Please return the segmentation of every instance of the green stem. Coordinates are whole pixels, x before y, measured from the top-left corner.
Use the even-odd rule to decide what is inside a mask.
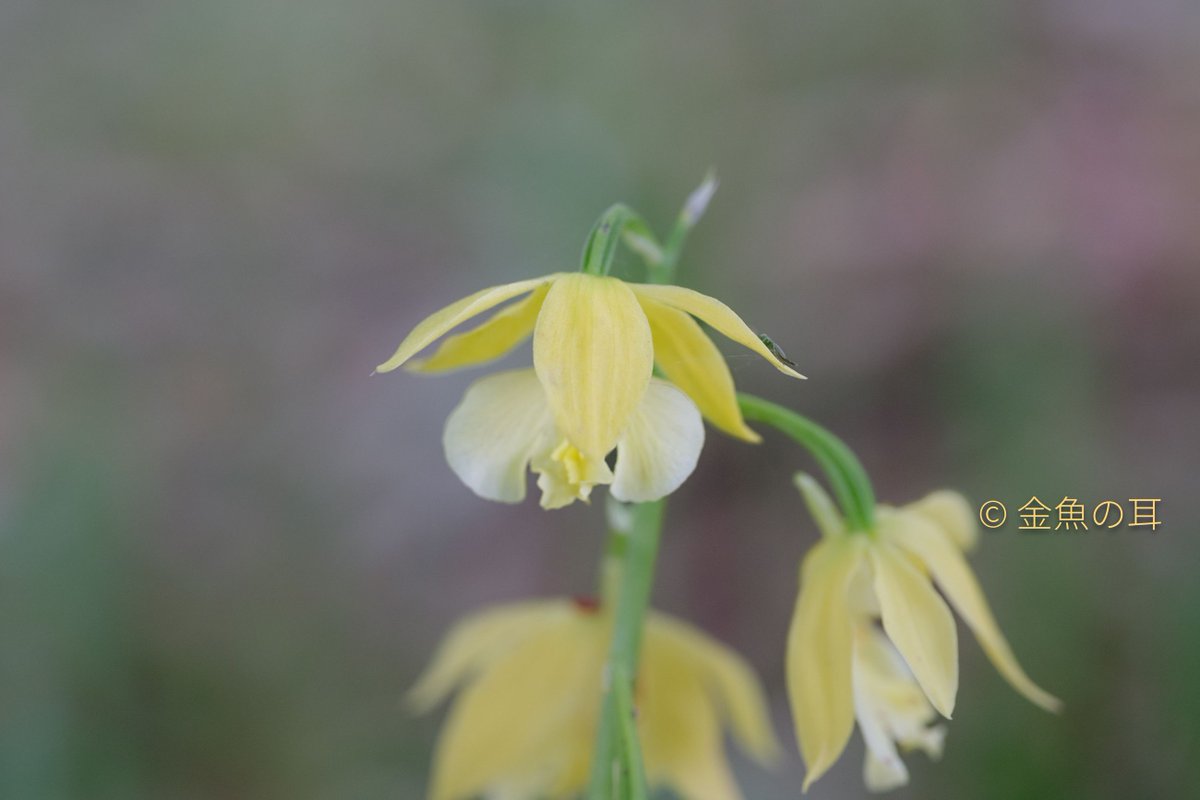
[[[633,695],[634,678],[620,670],[614,676],[613,690],[615,695],[615,703],[620,729],[620,736],[623,747],[622,752],[630,778],[628,784],[630,800],[646,800],[648,789],[644,766],[636,724],[636,714]]]
[[[647,282],[651,284],[669,284],[673,281],[675,272],[686,236],[690,228],[683,224],[682,217],[674,227],[661,251],[661,255],[657,262],[647,262]]]
[[[851,530],[865,531],[873,528],[874,520],[875,497],[869,477],[856,456],[842,440],[815,422],[787,408],[746,393],[738,393],[739,405],[746,419],[766,423],[776,428],[810,451],[826,475]]]
[[[679,264],[679,255],[683,253],[683,242],[688,238],[693,222],[681,212],[665,242],[662,246],[662,256],[657,263],[647,265],[648,283],[671,283],[674,278],[674,272]]]
[[[627,506],[609,497],[610,532],[602,568],[602,606],[606,613],[614,613],[612,638],[605,675],[587,797],[591,800],[646,800],[648,790],[635,717],[634,690],[642,632],[649,601],[665,509],[665,500]],[[717,185],[711,174],[685,205],[664,245],[660,245],[644,220],[623,205],[613,206],[601,217],[584,247],[583,270],[592,274],[607,275],[616,247],[622,239],[646,261],[648,283],[671,284],[687,234],[698,220]]]
[[[645,228],[644,224],[630,208],[622,204],[615,204],[605,211],[594,225],[585,244],[581,258],[581,271],[589,274],[601,276],[609,274],[616,251],[622,239],[622,234],[627,225]]]
[[[616,597],[607,596],[602,599],[604,613],[613,613],[613,628],[588,793],[589,800],[610,800],[615,797],[645,797],[645,789],[640,750],[633,718],[633,682],[636,675],[643,623],[649,600],[666,502],[661,501],[625,506],[616,503],[610,514],[612,528],[606,555],[606,572],[611,573],[613,567],[619,567],[619,581],[605,580],[606,589],[616,592]],[[628,792],[614,793],[614,773],[619,776],[620,784],[635,787]]]
[[[668,284],[672,283],[685,240],[703,212],[705,207],[715,188],[715,178],[710,176],[700,188],[690,196],[684,208],[677,217],[674,225],[660,251],[658,259],[647,259],[647,282],[653,284]],[[698,207],[694,207],[697,195],[704,195]]]

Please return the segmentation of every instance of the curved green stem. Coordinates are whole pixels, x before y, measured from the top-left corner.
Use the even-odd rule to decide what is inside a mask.
[[[810,451],[826,475],[851,530],[867,531],[874,527],[875,496],[869,477],[856,456],[842,440],[815,422],[789,409],[761,398],[740,392],[737,399],[745,419],[766,423],[779,430]]]

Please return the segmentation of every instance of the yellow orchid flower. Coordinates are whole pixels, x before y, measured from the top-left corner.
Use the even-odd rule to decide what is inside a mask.
[[[958,682],[957,635],[953,615],[934,587],[938,587],[973,632],[996,669],[1022,695],[1045,710],[1058,711],[1060,701],[1034,684],[1021,668],[994,619],[982,591],[962,552],[974,545],[978,534],[969,505],[959,494],[942,490],[901,508],[878,506],[873,530],[849,532],[830,499],[815,481],[803,475],[796,477],[824,537],[805,558],[801,571],[801,588],[788,638],[787,679],[797,736],[807,768],[805,790],[837,761],[847,743],[857,715],[871,754],[881,763],[867,766],[877,787],[904,782],[903,765],[889,758],[884,734],[902,743],[934,740],[919,738],[916,726],[926,724],[923,708],[903,692],[890,693],[882,687],[904,685],[908,673],[932,708],[948,719],[953,712]],[[879,668],[885,661],[872,637],[861,634],[862,625],[874,626],[876,618],[908,672]]]
[[[480,364],[504,355],[532,333],[534,371],[543,396],[534,410],[514,403],[533,400],[526,381],[476,383],[458,410],[457,431],[473,430],[472,443],[484,436],[512,437],[505,428],[523,423],[522,434],[542,434],[551,427],[540,419],[545,410],[552,421],[552,442],[522,440],[525,446],[506,453],[522,464],[530,462],[543,477],[543,506],[556,507],[587,496],[592,486],[615,480],[604,459],[624,438],[629,443],[640,418],[663,419],[652,407],[664,403],[647,395],[666,396],[652,379],[654,365],[717,427],[748,442],[760,439],[745,423],[737,403],[732,377],[722,356],[693,316],[768,360],[785,374],[802,378],[721,301],[679,286],[636,284],[583,272],[555,274],[482,290],[444,308],[418,324],[377,372],[387,372],[404,365],[418,372],[439,372]],[[447,430],[447,448],[459,454],[458,474],[488,473],[490,477],[467,483],[483,496],[514,503],[525,494],[512,484],[513,472],[497,485],[496,464],[472,464],[474,446],[452,441]],[[448,337],[428,359],[413,359],[419,352],[467,320],[524,295],[472,330]],[[659,485],[632,485],[621,499],[646,500],[662,497]],[[683,456],[647,447],[644,454],[648,460],[684,461]],[[661,480],[661,485],[678,486],[674,480]]]
[[[604,667],[612,626],[610,614],[586,601],[551,600],[521,603],[488,610],[464,620],[453,629],[408,697],[415,710],[427,711],[458,690],[435,751],[429,800],[464,800],[479,796],[509,800],[565,800],[581,793],[586,784],[599,711]],[[636,685],[637,719],[647,775],[651,787],[670,787],[687,800],[736,800],[740,797],[723,748],[723,729],[728,728],[742,749],[762,763],[774,759],[778,749],[757,677],[738,655],[686,623],[652,612],[647,619]]]

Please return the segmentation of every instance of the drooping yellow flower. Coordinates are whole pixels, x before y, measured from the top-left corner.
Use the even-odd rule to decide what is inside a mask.
[[[561,273],[483,290],[434,313],[415,328],[377,372],[387,372],[406,364],[415,371],[440,372],[487,362],[504,355],[532,333],[534,372],[543,397],[537,401],[527,379],[475,383],[457,412],[456,433],[472,432],[466,441],[446,434],[447,450],[457,453],[456,471],[477,492],[492,499],[514,502],[524,497],[523,478],[506,469],[502,481],[496,463],[474,462],[499,453],[475,444],[490,436],[511,439],[504,454],[522,466],[528,462],[542,476],[543,506],[556,507],[587,496],[593,485],[621,480],[620,452],[615,477],[604,459],[624,441],[627,450],[636,446],[635,428],[645,430],[666,419],[667,407],[683,408],[652,375],[655,366],[718,428],[750,442],[760,437],[746,425],[737,404],[733,381],[724,359],[693,316],[765,358],[786,374],[802,377],[761,341],[732,310],[719,301],[683,287],[624,283],[616,278],[582,273]],[[653,500],[674,489],[686,476],[654,474],[654,481],[638,482],[635,476],[641,471],[686,463],[687,452],[664,449],[666,436],[659,447],[643,447],[643,463],[631,471],[622,494],[614,484],[614,494],[625,500]],[[476,328],[447,338],[429,358],[413,360],[419,352],[461,324],[523,294]],[[703,435],[685,424],[688,447],[698,451]],[[520,443],[510,428],[522,430]]]
[[[1057,711],[1060,701],[1034,684],[1022,670],[994,619],[982,591],[963,554],[978,538],[974,517],[964,497],[944,490],[901,508],[877,507],[874,530],[850,533],[825,492],[806,475],[797,479],[824,536],[806,557],[801,570],[801,588],[789,634],[787,660],[787,678],[797,736],[807,768],[805,788],[827,771],[841,754],[853,729],[856,713],[868,745],[868,773],[874,789],[902,784],[907,776],[889,740],[921,745],[935,753],[934,740],[921,733],[930,716],[905,687],[910,679],[933,709],[948,719],[953,712],[958,682],[957,635],[952,613],[933,586],[937,586],[973,632],[996,669],[1022,695],[1045,710]],[[882,643],[862,631],[872,631],[876,620],[908,672],[888,666]]]
[[[479,796],[509,800],[564,800],[577,796],[586,785],[600,704],[603,672],[613,622],[608,612],[584,601],[556,600],[507,605],[468,618],[453,629],[408,697],[415,710],[428,710],[458,689],[436,749],[429,800],[465,800]],[[731,774],[723,746],[723,729],[728,728],[742,749],[761,762],[769,762],[778,751],[756,676],[738,655],[691,626],[653,612],[647,618],[635,691],[637,721],[650,787],[670,787],[687,800],[737,800],[741,796]]]

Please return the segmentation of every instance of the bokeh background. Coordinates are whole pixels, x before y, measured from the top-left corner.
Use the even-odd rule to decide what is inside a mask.
[[[502,600],[589,592],[601,539],[601,508],[504,507],[478,500],[454,479],[440,455],[440,425],[475,373],[437,379],[369,373],[424,314],[482,286],[573,267],[590,224],[607,204],[624,199],[662,229],[711,165],[723,184],[685,253],[680,281],[725,299],[784,347],[811,380],[791,383],[726,342],[739,385],[800,409],[838,430],[864,458],[882,498],[901,503],[945,485],[1016,507],[1028,499],[1161,497],[1162,528],[1030,536],[1008,526],[987,534],[975,562],[1000,619],[1031,675],[1067,701],[1063,716],[1044,715],[1008,688],[964,634],[962,694],[941,764],[910,756],[914,784],[894,797],[1185,798],[1200,784],[1200,516],[1196,501],[1200,430],[1200,6],[1186,0],[944,0],[640,3],[251,0],[1,0],[0,5],[0,797],[13,799],[420,798],[439,718],[410,718],[399,701],[448,625],[463,614]],[[697,473],[672,500],[655,602],[740,649],[764,677],[780,734],[792,750],[781,663],[800,555],[817,537],[789,478],[809,461],[777,436],[754,449],[712,433]],[[794,755],[775,773],[737,762],[750,800],[797,797],[802,768]],[[812,798],[863,797],[859,738]]]

